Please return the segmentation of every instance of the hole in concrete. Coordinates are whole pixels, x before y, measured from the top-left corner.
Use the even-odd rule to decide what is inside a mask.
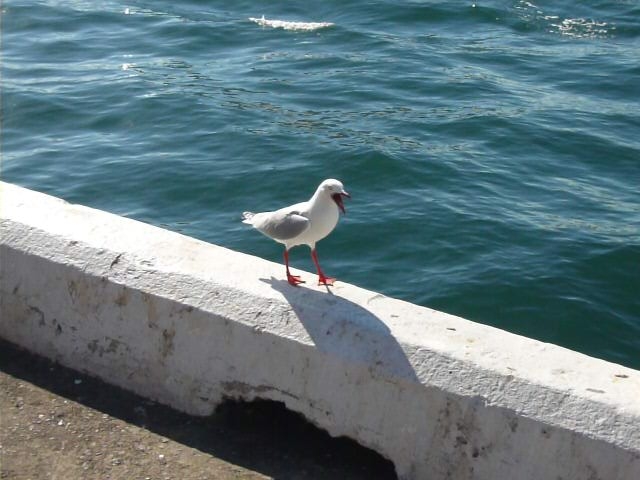
[[[235,431],[237,441],[229,448],[240,450],[245,449],[260,452],[255,466],[258,471],[268,471],[270,475],[276,478],[289,478],[291,473],[281,467],[288,462],[293,460],[301,466],[301,476],[296,478],[314,479],[337,478],[362,479],[397,479],[393,463],[374,451],[360,445],[356,442],[345,437],[334,438],[305,419],[302,415],[287,409],[282,402],[259,399],[251,402],[234,400],[228,400],[221,404],[210,419],[212,427]],[[265,461],[271,465],[259,465]]]
[[[337,479],[397,479],[393,465],[376,453],[344,438],[335,439],[306,421],[302,416],[287,410],[282,403],[268,401],[223,403],[213,415],[207,418],[190,416],[108,384],[96,378],[65,367],[0,340],[0,409],[7,424],[21,434],[12,436],[12,464],[7,467],[20,471],[30,467],[43,478],[50,474],[48,469],[51,464],[77,466],[77,452],[90,450],[88,467],[95,478],[105,478],[113,474],[112,456],[116,454],[129,474],[127,478],[164,478],[167,474],[174,478],[242,478],[248,480],[263,478],[314,480]],[[39,423],[35,427],[46,430],[40,436],[28,434],[35,418]],[[159,454],[164,455],[163,462],[159,462]],[[38,420],[39,413],[45,416]]]

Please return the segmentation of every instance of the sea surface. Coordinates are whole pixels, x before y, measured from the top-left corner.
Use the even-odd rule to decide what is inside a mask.
[[[640,3],[636,1],[338,1],[270,2],[248,1],[3,1],[1,5],[2,179],[281,263],[282,247],[239,222],[242,210],[270,210],[308,199],[323,178],[340,178],[353,196],[337,229],[317,247],[325,272],[361,287],[640,369]],[[292,265],[313,272],[307,247],[292,249]]]

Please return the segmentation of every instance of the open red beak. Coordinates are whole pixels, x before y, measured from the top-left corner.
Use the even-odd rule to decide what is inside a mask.
[[[336,193],[332,195],[332,198],[344,215],[346,212],[343,202],[342,197],[346,197],[351,198],[350,194],[349,194],[345,191],[344,191],[340,193]]]

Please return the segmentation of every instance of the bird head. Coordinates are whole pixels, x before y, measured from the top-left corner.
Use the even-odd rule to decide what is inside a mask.
[[[350,194],[345,191],[343,184],[339,180],[331,179],[327,179],[322,182],[319,188],[323,192],[330,196],[330,197],[336,204],[343,214],[346,213],[342,198],[345,197],[351,198]]]

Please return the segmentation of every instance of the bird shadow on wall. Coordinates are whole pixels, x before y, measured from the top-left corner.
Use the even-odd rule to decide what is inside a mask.
[[[259,279],[282,294],[313,341],[317,349],[324,353],[339,357],[345,360],[364,364],[374,374],[385,376],[401,377],[407,380],[416,381],[418,377],[403,348],[394,336],[388,325],[371,311],[359,304],[333,293],[330,287],[326,287],[326,292],[302,286],[293,287],[286,281],[272,277]]]

